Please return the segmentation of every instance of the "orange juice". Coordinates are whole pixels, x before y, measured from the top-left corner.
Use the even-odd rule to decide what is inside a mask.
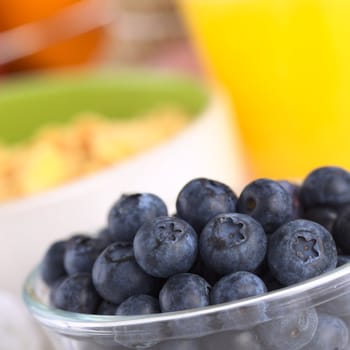
[[[344,166],[350,169],[350,2],[345,0],[182,0],[182,8],[190,30],[210,76],[225,87],[232,103],[243,140],[253,171],[252,176],[262,176],[276,178],[301,178],[314,167],[328,164]]]

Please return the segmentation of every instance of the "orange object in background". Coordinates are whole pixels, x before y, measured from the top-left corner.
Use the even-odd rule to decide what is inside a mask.
[[[195,40],[203,62],[212,78],[226,88],[234,107],[241,133],[253,169],[252,177],[295,178],[302,178],[314,167],[324,165],[338,165],[350,169],[350,96],[350,2],[342,0],[182,0],[181,4],[192,35]]]
[[[1,48],[1,39],[8,35],[4,40],[12,40],[13,44],[4,44],[2,50],[10,50],[14,47],[17,51],[13,53],[13,57],[20,56],[5,65],[7,70],[21,70],[51,68],[55,67],[77,65],[91,61],[98,57],[99,50],[103,44],[106,33],[105,25],[105,1],[91,0],[32,0],[27,2],[22,0],[0,0],[0,44]],[[2,54],[12,54],[0,51],[0,63]],[[22,51],[24,57],[20,57]]]

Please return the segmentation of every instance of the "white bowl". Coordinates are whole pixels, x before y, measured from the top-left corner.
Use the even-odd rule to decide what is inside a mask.
[[[149,93],[150,89],[159,90],[159,104],[166,95],[168,100],[181,101],[184,105],[197,97],[188,95],[205,94],[206,98],[197,98],[197,105],[191,110],[198,110],[190,125],[176,136],[154,148],[107,169],[68,184],[37,195],[0,205],[0,231],[2,238],[0,249],[0,266],[1,288],[19,295],[23,281],[30,270],[44,253],[50,243],[73,233],[96,230],[106,225],[106,214],[113,203],[123,192],[152,192],[160,196],[168,203],[174,203],[176,195],[185,183],[196,177],[208,177],[227,183],[238,189],[242,183],[242,164],[239,157],[239,146],[234,136],[234,130],[224,99],[219,95],[207,93],[199,83],[183,78],[160,75],[119,73],[108,75],[108,86],[113,88],[116,83],[118,89],[128,91],[133,94],[141,93],[143,89]],[[11,84],[7,90],[5,85],[0,91],[0,118],[22,118],[16,108],[12,108],[11,101],[23,111],[33,112],[33,96],[44,105],[50,103],[54,111],[55,104],[59,105],[63,95],[74,99],[74,94],[81,96],[85,90],[92,90],[98,94],[98,89],[106,89],[106,75],[102,77],[86,77],[42,79]],[[138,99],[136,97],[133,108],[137,110]],[[71,106],[67,103],[67,109],[72,112]],[[102,105],[98,112],[105,112]],[[176,209],[169,206],[170,213]],[[92,99],[86,98],[86,105]],[[5,115],[9,110],[13,115]],[[118,107],[118,98],[114,102]],[[73,108],[82,108],[79,104]]]

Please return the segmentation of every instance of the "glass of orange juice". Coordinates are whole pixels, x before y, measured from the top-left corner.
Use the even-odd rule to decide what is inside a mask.
[[[245,147],[253,171],[251,175],[255,177],[288,178],[301,178],[314,167],[325,165],[338,165],[350,168],[350,2],[343,0],[182,0],[180,5],[203,62],[210,76],[224,87],[228,93]]]

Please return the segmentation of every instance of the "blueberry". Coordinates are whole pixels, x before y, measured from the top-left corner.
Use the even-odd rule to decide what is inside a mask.
[[[323,313],[318,313],[318,324],[315,335],[312,339],[302,350],[343,350],[347,349],[348,342],[349,338],[349,332],[346,323],[340,318]]]
[[[44,257],[40,266],[40,270],[41,276],[45,283],[49,286],[54,285],[56,281],[65,276],[66,276],[66,272],[64,266],[63,260],[65,252],[66,245],[66,241],[57,241],[52,244],[45,253]]]
[[[203,278],[197,275],[189,273],[182,273],[170,277],[165,283],[160,291],[159,298],[160,307],[162,312],[169,312],[182,310],[203,307],[209,305],[209,296],[211,287]]]
[[[262,342],[268,350],[298,350],[310,342],[316,332],[318,321],[317,313],[315,309],[311,308],[306,310],[294,312],[288,312],[283,318],[277,318],[265,323],[258,325],[257,328],[258,335]]]
[[[112,303],[119,304],[127,298],[133,295],[142,294],[152,294],[157,291],[159,281],[153,277],[145,273],[138,265],[135,260],[131,243],[114,242],[110,245],[99,255],[94,264],[92,271],[92,277],[95,288],[103,298]]]
[[[278,182],[268,179],[258,179],[248,184],[243,190],[238,198],[237,207],[237,211],[251,216],[261,223],[266,233],[272,233],[280,226],[293,218],[294,210],[292,197]]]
[[[239,271],[230,274],[223,277],[213,286],[210,297],[211,304],[217,304],[242,299],[248,297],[260,295],[268,291],[263,281],[256,275],[252,273],[244,271]]]
[[[198,247],[198,240],[197,235],[193,228],[186,222],[178,218],[162,216],[155,219],[144,224],[137,232],[134,239],[134,252],[136,261],[144,271],[153,276],[161,278],[166,278],[179,273],[189,271],[196,259]]]
[[[115,315],[118,305],[115,304],[105,300],[103,300],[98,307],[96,313],[100,315]]]
[[[132,241],[138,229],[146,222],[160,216],[167,216],[167,208],[164,202],[156,195],[147,193],[137,193],[139,194],[124,195],[113,205],[108,214],[108,226],[111,236],[114,241]]]
[[[206,266],[210,266],[213,270],[222,275],[237,271],[254,271],[263,261],[266,253],[267,245],[267,237],[262,227],[258,222],[248,215],[236,213],[220,214],[210,220],[201,233],[199,240],[199,250],[201,258]]]
[[[73,275],[79,273],[90,273],[93,265],[95,261],[98,256],[106,246],[106,242],[102,240],[92,238],[86,235],[77,235],[67,241],[65,254],[64,255],[64,265],[65,269],[69,275]]]
[[[49,292],[49,304],[54,305],[54,294],[60,284],[61,283],[69,276],[65,275],[58,279],[52,284],[48,287],[50,287]]]
[[[197,178],[186,184],[179,193],[176,201],[177,215],[189,223],[196,231],[199,234],[208,221],[215,216],[221,213],[232,212],[236,211],[237,196],[228,186],[220,182],[203,178]]]
[[[279,180],[278,182],[290,195],[292,199],[293,208],[293,212],[292,219],[297,219],[301,217],[303,210],[303,208],[301,202],[299,198],[300,189],[300,185],[294,183],[286,180]]]
[[[324,206],[324,207],[320,206],[322,207],[314,207],[310,208],[304,212],[303,217],[305,219],[316,222],[325,227],[328,231],[332,233],[334,224],[337,218],[338,214],[337,210],[333,208]]]
[[[337,245],[341,250],[344,254],[350,254],[350,206],[346,206],[343,210],[340,211],[338,216],[334,224],[332,232],[334,239],[335,240]]]
[[[154,297],[149,295],[142,294],[140,295],[135,295],[128,298],[121,303],[118,307],[115,313],[117,315],[142,315],[158,313],[160,312],[160,309],[158,299]]]
[[[210,297],[211,304],[217,304],[240,300],[241,299],[260,295],[268,291],[263,281],[257,275],[244,271],[238,271],[223,277],[213,286]],[[221,311],[218,317],[222,322],[222,329],[239,330],[247,330],[262,322],[266,321],[267,318],[265,308],[266,304],[262,302],[258,304],[242,307],[231,310],[229,309]]]
[[[330,233],[322,226],[314,222],[301,219],[291,221],[281,227],[270,236],[267,257],[269,266],[272,274],[281,284],[286,285],[294,284],[319,275],[335,268],[337,263],[337,252],[335,243]]]
[[[92,283],[90,274],[84,273],[69,276],[56,286],[56,287],[52,292],[52,296],[51,300],[54,307],[64,310],[72,312],[91,314],[94,314],[101,300]]]
[[[337,208],[349,203],[350,203],[350,173],[343,169],[338,167],[332,167],[328,166],[326,167],[321,167],[314,170],[305,178],[300,190],[300,199],[305,208],[315,207],[316,206],[327,206]]]

